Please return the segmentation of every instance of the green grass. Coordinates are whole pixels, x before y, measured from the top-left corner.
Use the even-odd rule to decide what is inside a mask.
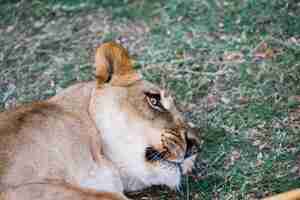
[[[157,199],[259,199],[267,195],[284,191],[300,186],[300,166],[299,129],[294,129],[287,119],[299,104],[291,100],[291,96],[300,95],[300,6],[296,1],[245,0],[241,1],[175,0],[162,1],[130,0],[125,1],[91,0],[87,1],[79,0],[47,1],[36,0],[32,1],[2,1],[0,5],[0,47],[0,109],[8,108],[17,104],[39,99],[44,99],[55,94],[64,88],[76,82],[93,79],[92,55],[95,45],[107,40],[119,40],[126,46],[137,60],[137,68],[141,69],[147,79],[157,83],[165,82],[186,109],[186,117],[201,128],[203,143],[195,173],[183,181],[183,192],[176,194],[163,188],[157,188],[135,195],[136,199],[153,196]],[[271,57],[256,59],[257,53],[261,47],[262,53],[271,52]],[[237,52],[242,55],[242,59],[226,59],[226,55],[231,55]],[[165,79],[160,78],[162,74],[166,75]]]

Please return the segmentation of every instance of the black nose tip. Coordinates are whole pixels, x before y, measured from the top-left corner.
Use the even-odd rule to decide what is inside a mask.
[[[187,149],[185,155],[184,159],[185,157],[185,159],[197,153],[198,152],[198,148],[197,141],[196,141],[192,139],[187,139]]]

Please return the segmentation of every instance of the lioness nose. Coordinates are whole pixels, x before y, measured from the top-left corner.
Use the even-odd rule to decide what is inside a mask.
[[[197,153],[198,151],[199,145],[198,145],[196,140],[191,139],[187,139],[187,146],[184,158],[186,159],[187,158]]]
[[[197,153],[198,153],[200,146],[200,141],[198,135],[198,134],[200,131],[196,128],[188,128],[187,134],[186,137],[186,150],[184,158],[187,158]]]

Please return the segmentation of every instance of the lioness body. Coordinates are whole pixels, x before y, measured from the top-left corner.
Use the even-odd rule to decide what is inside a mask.
[[[93,153],[102,153],[100,152],[92,152],[92,143],[100,139],[94,123],[90,118],[88,108],[92,91],[95,83],[82,83],[67,89],[64,93],[53,98],[48,101],[34,104],[19,108],[13,112],[5,112],[0,115],[1,131],[1,161],[5,163],[2,174],[0,184],[1,189],[19,186],[23,184],[38,182],[42,182],[48,179],[58,180],[62,180],[79,185],[91,184],[98,185],[105,191],[115,191],[122,192],[123,189],[119,179],[115,178],[113,166],[108,166],[109,162],[101,165],[93,158]]]
[[[109,43],[100,47],[96,54],[97,81],[77,84],[67,89],[46,101],[27,105],[0,114],[0,187],[1,197],[6,200],[17,199],[23,200],[36,199],[86,199],[117,200],[128,199],[123,195],[123,191],[130,191],[142,189],[149,186],[162,184],[174,188],[179,187],[181,175],[192,169],[195,155],[190,155],[189,151],[196,141],[196,137],[188,133],[188,128],[176,108],[171,97],[158,87],[140,79],[139,75],[133,70],[126,51],[115,43]]]

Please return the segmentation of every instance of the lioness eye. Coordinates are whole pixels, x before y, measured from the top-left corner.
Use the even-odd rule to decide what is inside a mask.
[[[160,103],[161,98],[160,94],[156,93],[149,93],[147,92],[145,93],[148,104],[154,109],[162,112],[166,110],[165,109],[161,103],[161,101]]]
[[[158,101],[154,98],[150,98],[150,101],[152,105],[157,105]]]

